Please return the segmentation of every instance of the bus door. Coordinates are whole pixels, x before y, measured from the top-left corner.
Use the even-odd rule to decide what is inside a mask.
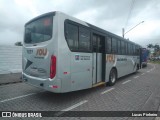
[[[93,44],[93,61],[92,63],[93,69],[92,73],[93,85],[103,81],[102,67],[103,57],[104,59],[103,55],[105,54],[103,54],[105,49],[104,48],[104,43],[105,45],[104,41],[105,43],[104,37],[103,37],[99,35],[93,34],[92,38]]]

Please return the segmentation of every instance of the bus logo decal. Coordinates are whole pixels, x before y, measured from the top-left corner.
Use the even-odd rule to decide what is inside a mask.
[[[80,56],[79,55],[75,55],[75,61],[79,61],[80,60]]]
[[[42,56],[46,56],[47,52],[47,47],[46,49],[42,48],[41,49],[37,49],[37,51],[36,55]]]

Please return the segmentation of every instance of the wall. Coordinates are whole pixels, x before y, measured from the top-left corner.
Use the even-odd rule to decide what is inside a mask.
[[[22,47],[20,46],[14,46],[0,45],[0,74],[15,73],[21,72],[22,70]]]

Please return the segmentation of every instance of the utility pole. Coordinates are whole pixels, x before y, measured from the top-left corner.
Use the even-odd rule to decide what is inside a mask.
[[[125,29],[123,27],[122,29],[122,35],[124,39],[124,37]]]

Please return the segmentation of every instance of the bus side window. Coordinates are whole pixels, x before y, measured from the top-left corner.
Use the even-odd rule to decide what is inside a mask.
[[[126,48],[125,49],[126,55],[128,55],[128,43],[126,41],[125,44]]]
[[[112,38],[112,53],[117,53],[117,40],[114,38]]]
[[[125,54],[124,52],[125,56],[128,52],[127,51],[127,42],[125,40],[124,45],[124,50]]]
[[[131,44],[131,55],[133,55],[133,44]]]
[[[133,45],[133,55],[137,54],[135,52],[135,45]]]
[[[106,53],[110,54],[111,52],[111,37],[107,37],[106,46]]]
[[[78,48],[78,27],[74,25],[70,24],[67,24],[66,27],[65,35],[67,40],[68,45],[71,50],[77,50]]]
[[[90,36],[90,31],[84,28],[80,27],[79,30],[79,49],[82,50],[89,51],[91,49]]]
[[[121,41],[119,39],[117,42],[118,54],[121,54]]]
[[[121,41],[121,48],[122,54],[125,54],[125,45],[124,41]]]
[[[92,50],[93,48],[93,52],[97,52],[97,42],[96,37],[97,36],[93,35],[93,36],[92,42],[93,46]]]
[[[141,47],[137,46],[137,51],[136,55],[139,55],[140,53],[140,48]]]
[[[131,46],[130,48],[130,43],[128,43],[128,55],[132,54],[131,53],[130,50]]]

